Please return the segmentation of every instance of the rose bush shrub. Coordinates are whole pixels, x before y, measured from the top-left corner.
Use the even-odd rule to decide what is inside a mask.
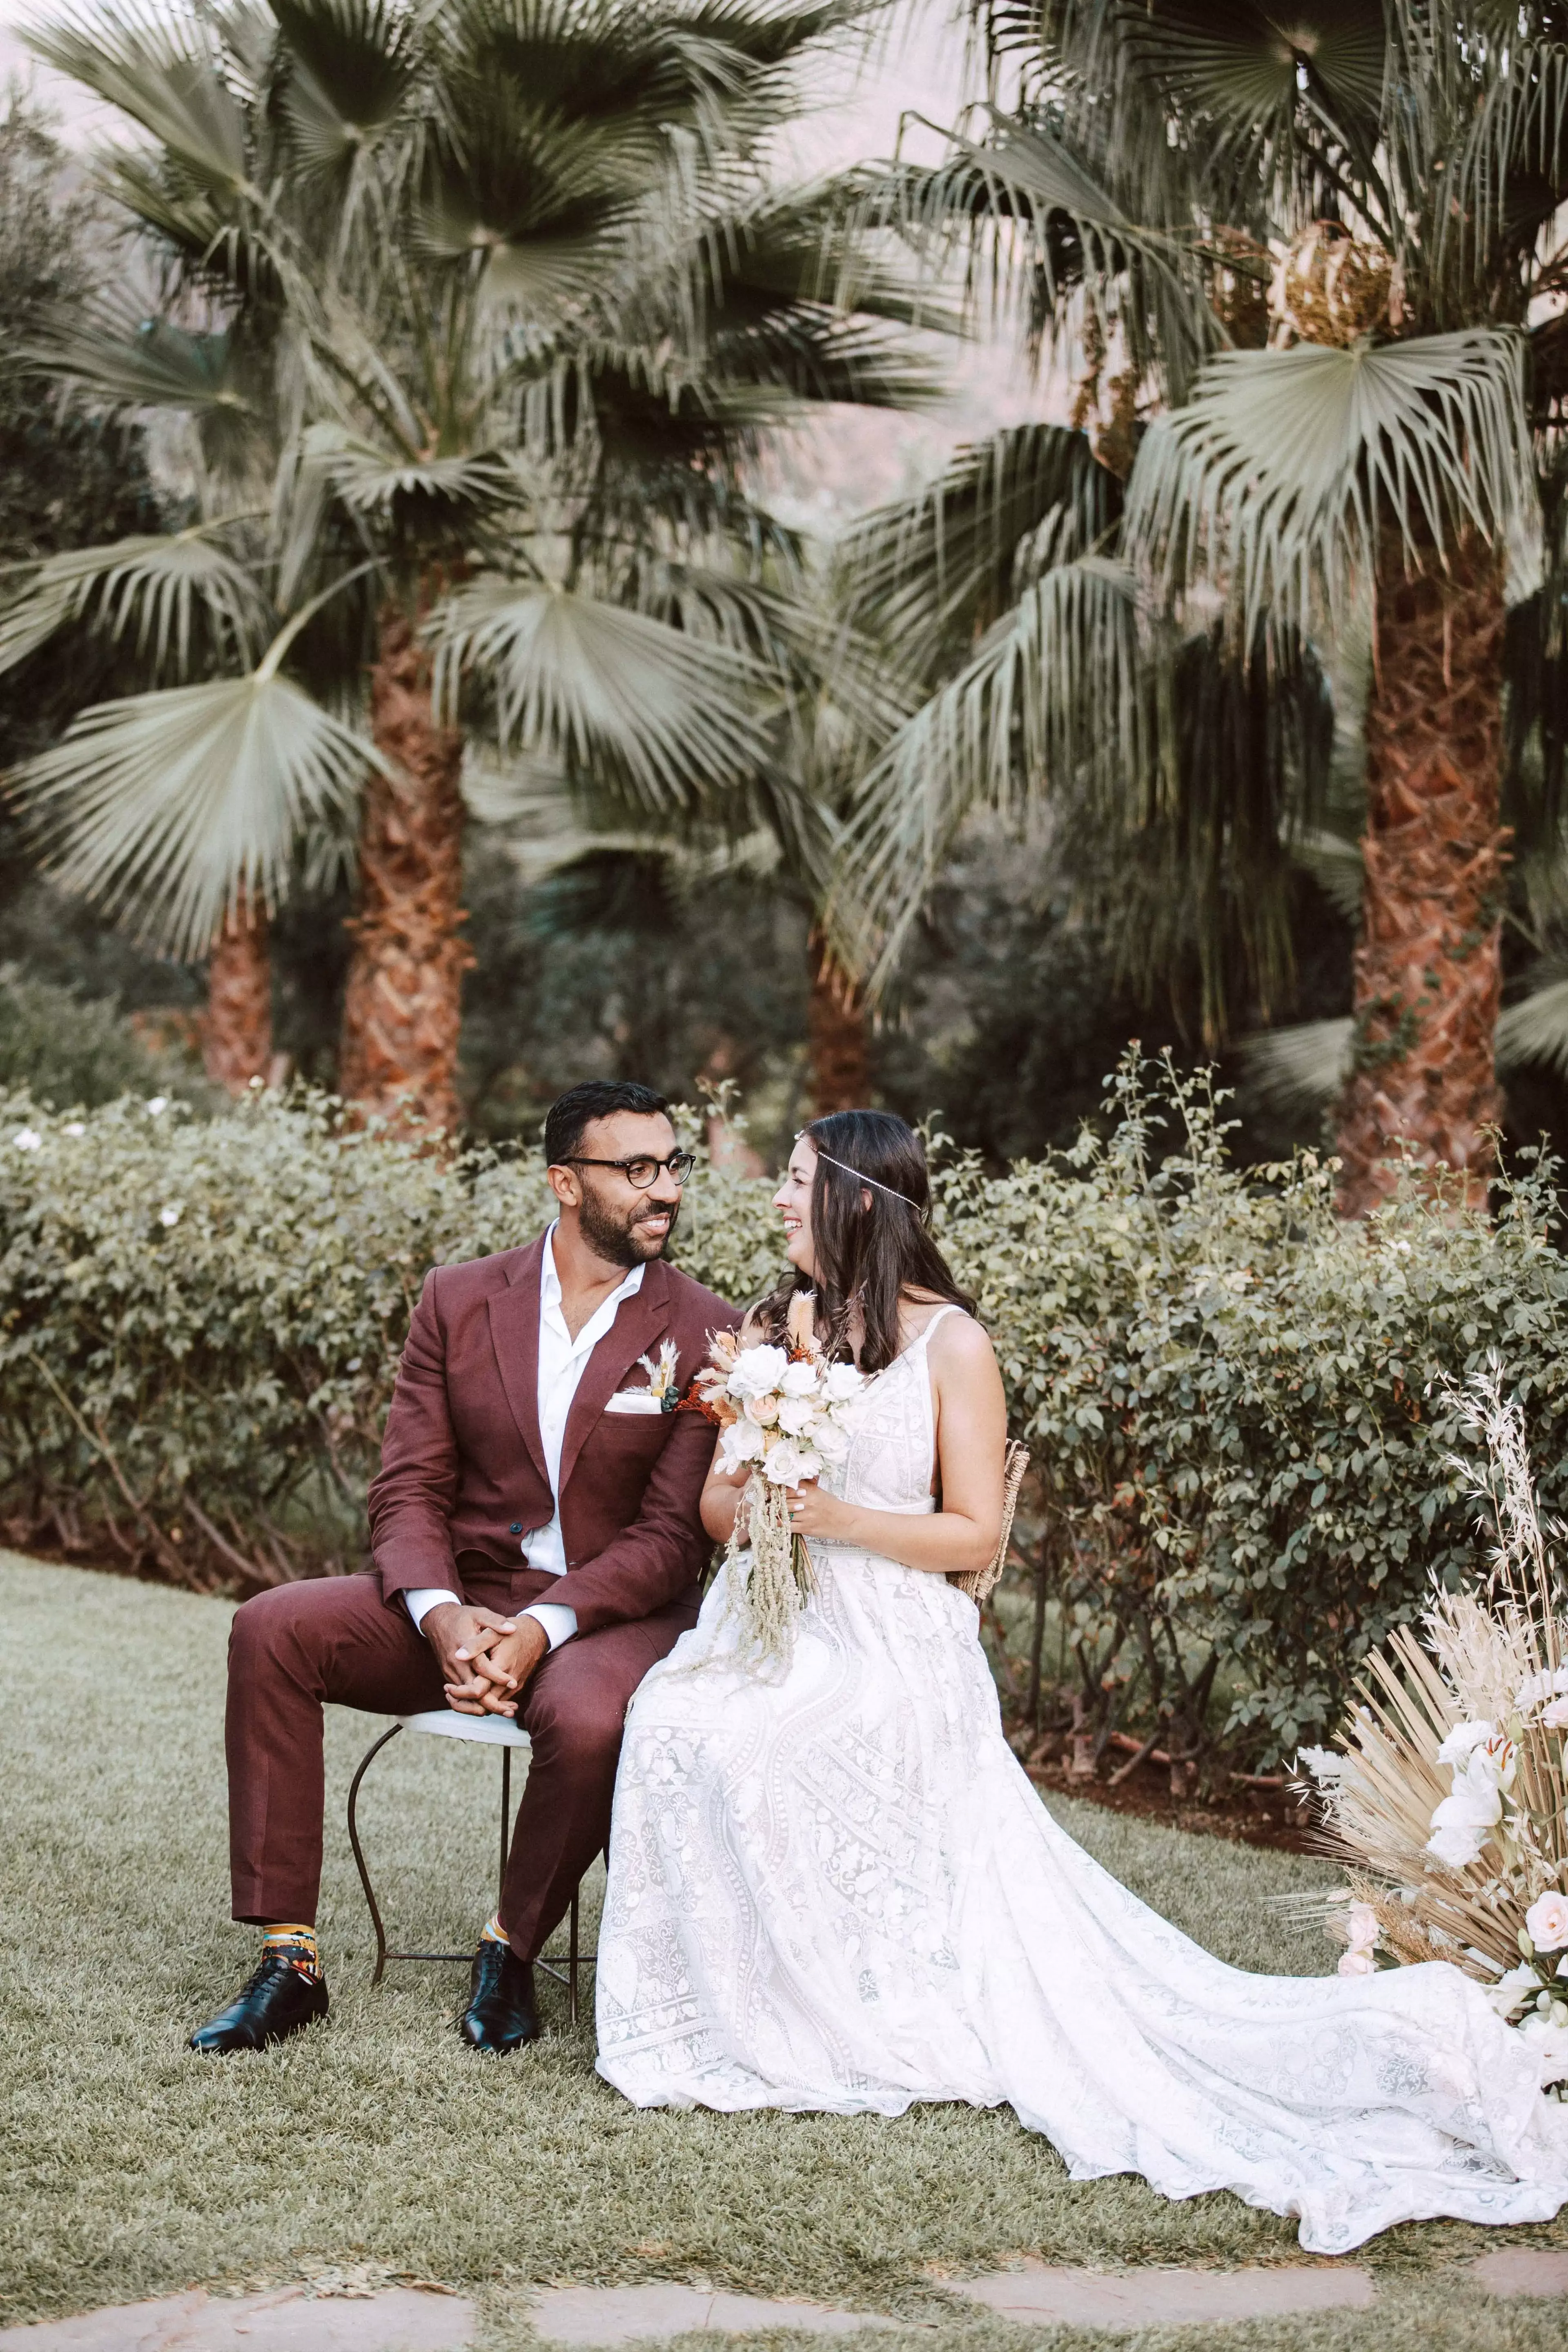
[[[1117,1077],[1107,1128],[1065,1156],[992,1174],[963,1154],[937,1154],[941,1238],[998,1342],[1014,1426],[1034,1456],[1027,1540],[1076,1689],[1075,1724],[1089,1755],[1131,1734],[1201,1765],[1266,1767],[1333,1725],[1366,1650],[1416,1613],[1431,1578],[1456,1584],[1483,1560],[1452,1456],[1462,1434],[1429,1386],[1500,1356],[1527,1408],[1543,1504],[1568,1510],[1568,1264],[1552,1242],[1552,1170],[1528,1159],[1501,1187],[1490,1223],[1412,1189],[1365,1226],[1341,1226],[1331,1213],[1331,1169],[1309,1155],[1279,1169],[1242,1171],[1229,1161],[1223,1119],[1203,1085],[1142,1071],[1132,1057]],[[411,1306],[428,1265],[514,1245],[539,1229],[547,1199],[537,1151],[435,1156],[387,1129],[356,1130],[325,1097],[259,1096],[230,1115],[197,1122],[155,1097],[63,1118],[17,1096],[0,1100],[0,1503],[10,1537],[126,1560],[199,1587],[249,1584],[361,1563],[363,1500]],[[689,1191],[677,1254],[700,1280],[737,1301],[770,1287],[781,1265],[771,1185],[703,1160]]]

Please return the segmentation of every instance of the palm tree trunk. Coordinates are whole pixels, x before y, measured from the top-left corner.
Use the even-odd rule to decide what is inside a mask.
[[[242,893],[213,943],[207,969],[207,1004],[199,1027],[205,1076],[237,1097],[245,1093],[253,1079],[269,1080],[273,1063],[271,984],[268,919],[265,906]]]
[[[809,941],[810,992],[808,1012],[808,1046],[814,1117],[867,1104],[870,1082],[868,1034],[865,1013],[849,979],[833,957],[820,931],[814,927]]]
[[[432,700],[430,660],[416,638],[413,619],[400,607],[389,605],[382,614],[377,658],[372,672],[372,737],[394,772],[373,777],[367,788],[360,839],[360,909],[349,925],[354,942],[345,994],[339,1076],[341,1093],[368,1113],[388,1116],[405,1108],[427,1128],[455,1133],[459,1124],[456,1076],[461,1014],[461,979],[474,959],[460,933],[464,805],[459,789],[462,735],[437,723]]]
[[[1366,719],[1367,816],[1362,938],[1354,960],[1355,1062],[1338,1114],[1342,1214],[1364,1216],[1393,1191],[1397,1179],[1382,1162],[1403,1142],[1421,1167],[1456,1171],[1468,1203],[1484,1205],[1502,1101],[1495,1078],[1493,1036],[1500,1000],[1500,927],[1510,833],[1500,825],[1500,710],[1504,609],[1500,554],[1473,537],[1459,542],[1446,574],[1433,558],[1411,579],[1397,551],[1384,557],[1376,585],[1377,671]]]

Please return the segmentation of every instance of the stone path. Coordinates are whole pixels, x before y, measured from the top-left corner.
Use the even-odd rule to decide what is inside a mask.
[[[371,2293],[294,2288],[239,2298],[213,2297],[198,2288],[186,2294],[0,2332],[0,2352],[466,2352],[473,2338],[475,2309],[466,2297],[404,2285]],[[1192,2325],[1374,2306],[1376,2286],[1367,2269],[1343,2263],[1218,2272],[1157,2269],[1095,2273],[1028,2261],[1016,2269],[944,2285],[952,2294],[1024,2325],[1057,2324],[1130,2330],[1152,2324]],[[625,2288],[554,2287],[533,2292],[533,2323],[545,2345],[587,2347],[647,2343],[689,2331],[735,2336],[779,2326],[816,2335],[866,2334],[897,2325],[886,2317],[805,2302],[714,2293],[666,2280]],[[1496,2295],[1568,2298],[1568,2252],[1506,2246],[1453,2272],[1455,2281]]]

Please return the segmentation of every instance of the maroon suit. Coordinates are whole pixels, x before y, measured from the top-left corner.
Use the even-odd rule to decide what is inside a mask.
[[[578,1633],[545,1657],[526,1685],[518,1710],[533,1745],[503,1893],[502,1916],[515,1952],[532,1958],[564,1913],[578,1878],[605,1843],[626,1706],[646,1673],[696,1620],[700,1575],[710,1550],[697,1509],[715,1441],[700,1415],[605,1412],[612,1392],[647,1383],[637,1359],[673,1340],[682,1391],[706,1359],[710,1333],[737,1324],[737,1311],[663,1261],[653,1261],[584,1368],[566,1425],[561,1460],[560,1514],[568,1572],[558,1577],[526,1568],[526,1538],[554,1516],[536,1411],[542,1238],[526,1248],[431,1272],[412,1320],[368,1505],[377,1574],[288,1585],[262,1594],[237,1611],[231,1641],[227,1738],[234,1917],[254,1923],[314,1920],[320,1882],[323,1799],[321,1705],[330,1701],[391,1715],[446,1705],[436,1655],[407,1617],[402,1597],[410,1589],[445,1585],[473,1603],[512,1614],[544,1599],[575,1610]]]

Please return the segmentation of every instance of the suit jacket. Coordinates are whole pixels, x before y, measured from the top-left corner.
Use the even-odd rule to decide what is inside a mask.
[[[455,1556],[476,1551],[509,1568],[521,1568],[527,1536],[548,1523],[554,1511],[539,1428],[537,1397],[542,1237],[524,1248],[431,1271],[412,1319],[384,1436],[382,1467],[367,1496],[374,1555],[388,1604],[410,1589],[442,1585],[461,1591]],[[713,1427],[699,1413],[605,1413],[606,1400],[618,1389],[647,1384],[637,1360],[670,1339],[679,1349],[675,1378],[683,1391],[708,1356],[710,1333],[737,1325],[738,1312],[667,1262],[655,1259],[584,1366],[566,1425],[560,1468],[560,1507],[567,1570],[544,1596],[575,1610],[579,1633],[650,1614],[679,1600],[692,1600],[710,1549],[697,1507],[715,1444]]]

